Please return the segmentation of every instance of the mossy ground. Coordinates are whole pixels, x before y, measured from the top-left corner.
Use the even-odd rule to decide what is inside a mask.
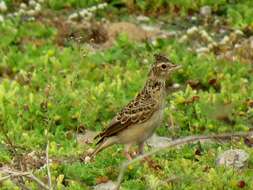
[[[131,100],[142,87],[153,59],[153,54],[159,52],[169,56],[176,63],[182,65],[182,69],[174,75],[172,81],[186,87],[168,96],[164,124],[156,131],[160,135],[175,138],[196,134],[204,134],[252,130],[253,121],[253,70],[252,63],[245,63],[239,60],[235,61],[219,59],[212,53],[202,56],[188,50],[187,44],[178,43],[178,39],[159,39],[155,43],[130,41],[125,34],[119,36],[113,46],[102,50],[92,51],[88,44],[69,39],[62,47],[57,42],[59,28],[53,24],[49,25],[39,17],[32,21],[25,21],[20,18],[13,18],[0,23],[0,111],[1,127],[0,162],[2,166],[13,165],[13,158],[18,155],[23,156],[33,151],[44,153],[48,139],[50,143],[49,156],[54,159],[51,165],[52,179],[57,189],[81,190],[90,188],[105,178],[111,180],[116,180],[120,165],[125,159],[122,154],[122,145],[114,146],[100,153],[93,162],[86,164],[77,160],[91,145],[87,144],[83,145],[77,144],[76,135],[80,128],[98,131],[102,130],[121,107]],[[122,184],[122,189],[195,189],[253,189],[253,149],[247,146],[243,140],[237,141],[185,145],[180,148],[165,151],[152,157],[153,163],[138,163],[129,167]],[[98,20],[103,16],[115,20],[119,20],[118,15],[126,21],[129,17],[128,13],[148,13],[149,7],[154,7],[150,13],[153,17],[150,22],[158,22],[160,18],[171,20],[178,14],[183,19],[193,11],[197,12],[202,5],[209,4],[217,14],[228,22],[229,27],[243,30],[252,31],[252,4],[250,0],[241,2],[227,3],[223,1],[202,1],[195,4],[189,1],[163,1],[148,3],[139,0],[136,5],[130,3],[126,5],[120,1],[111,1],[108,8],[97,14]],[[218,154],[232,147],[244,149],[250,156],[249,163],[244,169],[238,170],[232,168],[218,167],[215,163]],[[66,10],[73,10],[79,6],[86,7],[99,2],[90,1],[86,4],[74,0],[63,1],[49,0],[43,9],[57,15],[65,15]],[[8,179],[0,184],[1,189],[20,189]],[[37,176],[46,181],[46,168],[33,171]],[[24,183],[31,189],[39,189],[33,182],[28,181]],[[177,180],[170,183],[161,183],[173,176],[177,176]],[[8,6],[15,8],[19,1],[7,1]],[[199,86],[189,85],[189,81],[198,81]],[[73,158],[75,162],[60,162],[67,158]],[[175,128],[170,128],[170,120],[172,116]],[[177,7],[176,12],[170,12],[173,6]],[[156,16],[163,13],[162,17]]]

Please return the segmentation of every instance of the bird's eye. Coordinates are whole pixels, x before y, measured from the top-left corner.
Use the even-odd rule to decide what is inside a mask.
[[[167,65],[165,64],[163,64],[161,65],[162,69],[166,69],[167,67]]]

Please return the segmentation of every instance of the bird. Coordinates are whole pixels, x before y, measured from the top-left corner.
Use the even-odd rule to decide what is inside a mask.
[[[144,151],[144,144],[147,139],[152,135],[157,127],[161,125],[163,118],[163,111],[165,106],[166,98],[166,89],[165,82],[171,75],[174,71],[178,70],[182,66],[174,64],[168,57],[161,54],[154,54],[154,63],[150,70],[145,84],[141,91],[137,94],[135,98],[122,108],[122,110],[115,115],[107,128],[97,135],[94,139],[99,139],[96,144],[96,148],[94,150],[90,155],[90,158],[94,158],[98,153],[106,148],[111,146],[115,144],[124,144],[125,146],[124,154],[129,161],[133,158],[129,152],[130,147],[134,145],[138,145],[138,153],[143,155]]]

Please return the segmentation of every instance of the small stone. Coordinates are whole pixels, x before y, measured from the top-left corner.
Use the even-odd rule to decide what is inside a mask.
[[[141,22],[146,22],[150,20],[150,18],[146,16],[142,15],[139,15],[139,17],[138,15],[136,19]]]
[[[178,33],[180,32],[176,31],[170,31],[165,34],[169,37],[174,37],[178,36]]]
[[[110,181],[107,181],[109,182],[99,184],[95,186],[94,185],[94,190],[112,190],[116,188],[116,184],[114,182]]]
[[[180,84],[176,83],[174,83],[173,86],[173,88],[180,88]]]
[[[27,15],[32,16],[34,16],[38,13],[34,10],[28,10],[27,13]]]
[[[29,3],[29,5],[34,7],[35,5],[36,7],[36,1],[32,0],[30,0]]]
[[[179,40],[179,44],[180,43],[186,42],[188,38],[187,35],[183,35]]]
[[[68,19],[73,20],[77,18],[78,18],[79,15],[76,13],[71,14],[68,18]]]
[[[89,19],[94,15],[90,12],[88,12],[85,18],[88,19]]]
[[[243,35],[244,34],[241,30],[237,29],[236,31],[235,29],[235,34],[239,35]]]
[[[40,12],[41,10],[41,6],[38,2],[35,7],[35,11]]]
[[[0,17],[0,22],[4,22],[4,18],[1,14]]]
[[[209,6],[204,6],[200,8],[200,14],[204,16],[210,16],[212,12],[211,7]]]
[[[193,21],[196,21],[197,19],[197,17],[195,16],[193,16],[189,18]]]
[[[91,159],[89,156],[86,156],[84,160],[85,163],[89,163]]]
[[[25,3],[21,3],[20,6],[20,8],[25,9],[27,8],[27,5]]]
[[[79,12],[79,13],[82,17],[86,17],[88,15],[88,11],[85,9],[84,9]]]
[[[223,45],[227,44],[230,40],[228,36],[226,36],[221,40],[220,44]]]
[[[7,7],[4,1],[0,1],[0,12],[6,12],[8,8]]]
[[[227,32],[226,30],[221,28],[220,30],[219,28],[219,33],[223,34]]]
[[[200,33],[201,37],[205,39],[206,41],[210,42],[214,41],[213,40],[210,36],[205,30],[201,30]]]
[[[107,3],[103,3],[98,5],[97,6],[98,9],[102,9],[106,7],[107,5]]]
[[[144,25],[140,26],[143,27],[141,28],[147,31],[157,31],[160,29],[158,27],[149,25]]]
[[[143,59],[143,63],[146,64],[148,64],[148,59],[144,58],[146,59]]]
[[[18,16],[18,14],[19,13],[15,12],[13,14],[14,17]]]
[[[92,6],[92,7],[86,9],[89,11],[93,12],[97,10],[97,7],[96,6]]]
[[[91,154],[94,150],[93,148],[89,148],[87,151],[87,154]]]
[[[147,144],[151,147],[156,148],[164,147],[168,145],[171,141],[173,139],[166,137],[162,137],[155,134],[152,137],[147,140]]]
[[[236,49],[243,47],[239,44],[235,44],[234,47]]]
[[[196,48],[196,52],[200,54],[207,53],[209,52],[209,48],[205,47],[201,47],[197,49]]]
[[[194,33],[198,32],[198,28],[195,26],[192,27],[188,29],[187,29],[186,33],[189,35],[196,34]]]
[[[245,150],[237,149],[231,149],[233,150],[228,150],[219,155],[216,161],[217,165],[224,165],[228,167],[230,167],[241,168],[245,166],[249,158],[249,154],[244,151]]]
[[[153,46],[157,46],[158,44],[157,40],[155,39],[156,40],[152,40],[151,43]]]
[[[218,26],[220,24],[220,20],[219,19],[215,19],[214,24],[214,26]]]

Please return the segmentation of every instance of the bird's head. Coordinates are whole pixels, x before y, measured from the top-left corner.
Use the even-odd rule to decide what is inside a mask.
[[[155,54],[154,56],[155,58],[155,62],[150,71],[149,76],[154,79],[162,80],[166,80],[170,74],[181,67],[180,65],[176,65],[171,62],[168,58],[164,56],[159,54]]]

